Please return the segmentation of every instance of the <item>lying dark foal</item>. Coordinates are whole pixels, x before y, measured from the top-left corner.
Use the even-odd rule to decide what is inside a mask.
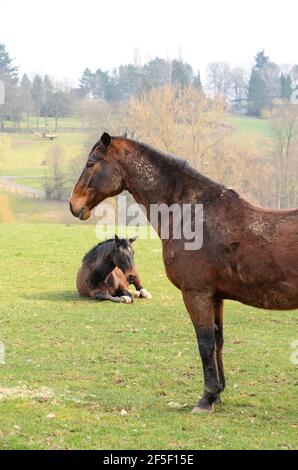
[[[82,296],[91,298],[98,301],[107,300],[119,303],[132,303],[134,297],[151,298],[151,293],[142,287],[140,279],[134,267],[134,254],[132,244],[136,238],[128,239],[118,238],[115,234],[115,239],[110,239],[100,243],[91,249],[83,258],[82,265],[77,274],[76,284],[78,292]],[[130,284],[135,285],[136,291],[132,293],[129,289]]]

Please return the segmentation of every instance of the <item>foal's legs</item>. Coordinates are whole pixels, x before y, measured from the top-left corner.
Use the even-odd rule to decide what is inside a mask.
[[[225,387],[225,380],[223,362],[222,353],[224,341],[223,334],[223,308],[224,304],[222,299],[216,299],[214,303],[215,327],[216,356],[217,364],[219,379],[223,391]]]
[[[146,289],[142,287],[141,281],[139,275],[137,274],[136,273],[133,283],[134,287],[135,285],[136,291],[133,295],[136,297],[140,297],[144,298],[151,299],[152,297],[151,293]]]
[[[118,281],[118,285],[116,294],[121,298],[121,302],[124,303],[132,303],[133,301],[133,297],[132,293],[128,290],[128,286],[129,288],[127,281],[124,279],[119,278]]]
[[[117,293],[120,298],[122,303],[133,303],[133,295],[128,289],[124,288],[119,288]]]
[[[193,410],[193,412],[211,412],[213,408],[213,403],[218,400],[222,387],[219,377],[215,350],[216,348],[214,326],[214,303],[212,293],[200,292],[192,290],[183,291],[183,296],[184,302],[189,313],[195,329],[201,358],[203,366],[204,378],[204,393],[198,404]]]
[[[100,301],[110,301],[116,303],[120,303],[122,302],[120,297],[115,297],[111,295],[106,293],[98,292],[94,297],[95,300]]]

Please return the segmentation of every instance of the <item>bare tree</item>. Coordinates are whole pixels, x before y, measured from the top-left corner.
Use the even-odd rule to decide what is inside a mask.
[[[240,67],[236,67],[231,70],[231,87],[232,99],[240,103],[247,98],[248,88],[248,75],[244,68]]]
[[[228,64],[224,62],[212,62],[207,67],[207,87],[212,96],[219,95],[228,98],[230,94],[232,85],[232,76],[230,68]]]
[[[43,182],[44,190],[48,199],[62,200],[66,194],[67,176],[65,172],[65,152],[64,147],[58,144],[54,144],[52,148],[51,147],[47,153],[47,170],[45,174]]]
[[[272,149],[276,172],[277,190],[277,204],[278,208],[285,208],[293,206],[297,204],[298,194],[297,181],[298,183],[298,162],[297,158],[298,140],[298,107],[287,100],[281,100],[272,110],[264,113],[265,117],[269,118],[272,138]]]
[[[193,166],[199,169],[203,169],[206,162],[214,155],[215,149],[220,147],[230,132],[230,127],[224,124],[225,104],[219,96],[212,100],[207,98],[201,90],[191,87],[169,86],[167,85],[161,88],[151,90],[140,98],[132,98],[126,110],[126,121],[129,125],[130,131],[135,133],[139,139],[143,140],[169,153],[186,156]]]

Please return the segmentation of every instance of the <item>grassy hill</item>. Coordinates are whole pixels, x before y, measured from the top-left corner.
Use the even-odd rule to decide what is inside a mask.
[[[9,148],[5,155],[5,159],[1,168],[2,174],[13,176],[40,176],[44,175],[45,169],[43,162],[48,160],[49,151],[57,145],[61,147],[66,162],[82,154],[84,144],[86,137],[84,133],[71,132],[67,133],[58,133],[58,138],[54,141],[42,140],[37,138],[35,134],[17,133],[6,133],[5,136],[10,142]]]
[[[159,240],[135,242],[136,262],[145,286],[154,294],[151,301],[137,301],[132,305],[119,305],[81,300],[76,293],[74,279],[83,254],[95,243],[94,227],[32,224],[0,224],[0,240],[2,269],[0,283],[0,339],[6,346],[6,364],[0,367],[0,448],[21,449],[95,448],[122,449],[144,449],[297,448],[297,368],[290,361],[292,341],[297,338],[297,312],[265,312],[233,303],[227,303],[225,317],[225,359],[227,388],[223,396],[224,403],[214,414],[206,416],[192,415],[190,411],[202,389],[202,376],[194,332],[179,293],[165,278]]]

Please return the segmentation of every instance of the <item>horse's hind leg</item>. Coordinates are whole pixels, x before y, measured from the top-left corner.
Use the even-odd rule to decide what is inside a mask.
[[[122,302],[120,298],[121,297],[114,297],[109,294],[98,292],[94,297],[95,300],[100,301],[110,301],[116,303],[120,303]]]
[[[189,313],[195,329],[201,358],[203,366],[204,378],[204,393],[198,404],[192,411],[196,413],[205,412],[211,412],[213,409],[213,404],[219,399],[219,395],[222,390],[222,386],[219,379],[216,356],[216,347],[214,325],[214,305],[212,293],[202,293],[192,290],[183,291],[183,298],[187,309]]]
[[[214,334],[215,332],[216,353],[216,357],[218,372],[219,380],[223,391],[225,387],[225,380],[223,362],[222,354],[224,342],[223,333],[223,311],[224,303],[222,299],[216,299],[214,303],[214,317],[215,329]],[[220,397],[218,397],[217,403],[220,403]]]

